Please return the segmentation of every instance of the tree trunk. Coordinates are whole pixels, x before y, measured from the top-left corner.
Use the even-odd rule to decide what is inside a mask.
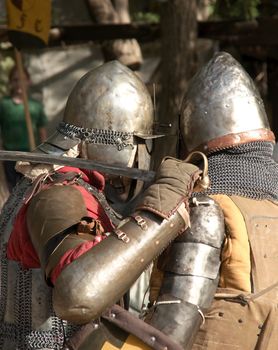
[[[114,5],[116,11],[119,17],[120,23],[130,23],[129,6],[129,0],[115,0]]]
[[[105,61],[115,60],[114,59],[118,60],[125,65],[135,70],[139,69],[140,65],[141,65],[143,60],[141,50],[137,40],[133,39],[124,40],[118,39],[118,40],[103,42],[102,49]],[[92,16],[97,23],[105,24],[106,23],[130,23],[129,8],[129,4],[128,0],[114,0],[114,7],[110,0],[88,0],[89,9]]]
[[[162,37],[162,59],[161,94],[159,97],[159,120],[160,130],[168,135],[156,140],[155,147],[154,167],[156,168],[163,156],[168,155],[177,156],[177,143],[178,139],[179,113],[181,102],[187,88],[188,82],[196,70],[196,60],[195,55],[197,35],[197,8],[195,0],[172,0],[165,3],[162,7],[161,23]],[[171,128],[166,126],[172,124]]]
[[[110,0],[87,0],[88,2],[90,12],[92,16],[97,23],[105,24],[106,23],[117,23],[117,15],[115,10]]]

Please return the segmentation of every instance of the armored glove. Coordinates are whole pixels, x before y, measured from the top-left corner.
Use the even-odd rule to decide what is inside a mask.
[[[196,181],[200,178],[201,171],[197,166],[172,158],[165,158],[159,168],[157,172],[155,183],[150,186],[145,192],[141,203],[138,205],[137,210],[148,210],[166,219],[168,219],[177,209],[183,202],[188,209],[188,205],[187,201],[191,194]]]

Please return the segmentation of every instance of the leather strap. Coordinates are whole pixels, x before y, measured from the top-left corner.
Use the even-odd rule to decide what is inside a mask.
[[[200,151],[207,153],[206,154],[221,150],[246,143],[257,141],[266,141],[275,142],[275,138],[274,134],[271,130],[267,129],[257,129],[239,133],[226,135],[222,136],[223,137],[216,138],[203,144],[196,149]]]

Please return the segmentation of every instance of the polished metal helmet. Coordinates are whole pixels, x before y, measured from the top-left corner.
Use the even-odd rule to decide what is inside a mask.
[[[82,143],[82,156],[106,163],[127,166],[133,166],[134,160],[140,158],[137,153],[140,145],[145,145],[145,141],[156,137],[153,133],[154,117],[152,100],[146,86],[134,72],[117,61],[111,61],[90,71],[79,80],[68,97],[63,120],[59,125],[55,134],[38,148],[47,153],[62,153],[77,144]]]
[[[240,64],[229,54],[225,52],[218,52],[214,56],[192,79],[189,85],[188,90],[182,102],[180,126],[181,135],[188,152],[198,149],[208,153],[218,150],[228,148],[245,143],[259,140],[274,141],[274,134],[271,132],[262,100],[252,80]]]

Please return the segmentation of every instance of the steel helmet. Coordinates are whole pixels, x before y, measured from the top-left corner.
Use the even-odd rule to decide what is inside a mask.
[[[209,153],[214,151],[232,147],[236,145],[259,140],[271,141],[275,140],[274,134],[271,132],[262,100],[251,78],[239,63],[229,54],[225,52],[218,52],[214,56],[192,79],[189,85],[188,90],[182,102],[180,126],[181,135],[186,147],[189,152],[196,149]]]
[[[157,137],[153,133],[154,121],[153,104],[149,93],[145,85],[135,73],[117,61],[111,61],[90,71],[79,80],[68,97],[63,120],[59,125],[56,133],[49,138],[45,143],[39,146],[40,150],[49,153],[62,153],[79,143],[86,148],[86,157],[106,163],[127,166],[132,166],[138,152],[138,145],[145,145],[145,141]]]

